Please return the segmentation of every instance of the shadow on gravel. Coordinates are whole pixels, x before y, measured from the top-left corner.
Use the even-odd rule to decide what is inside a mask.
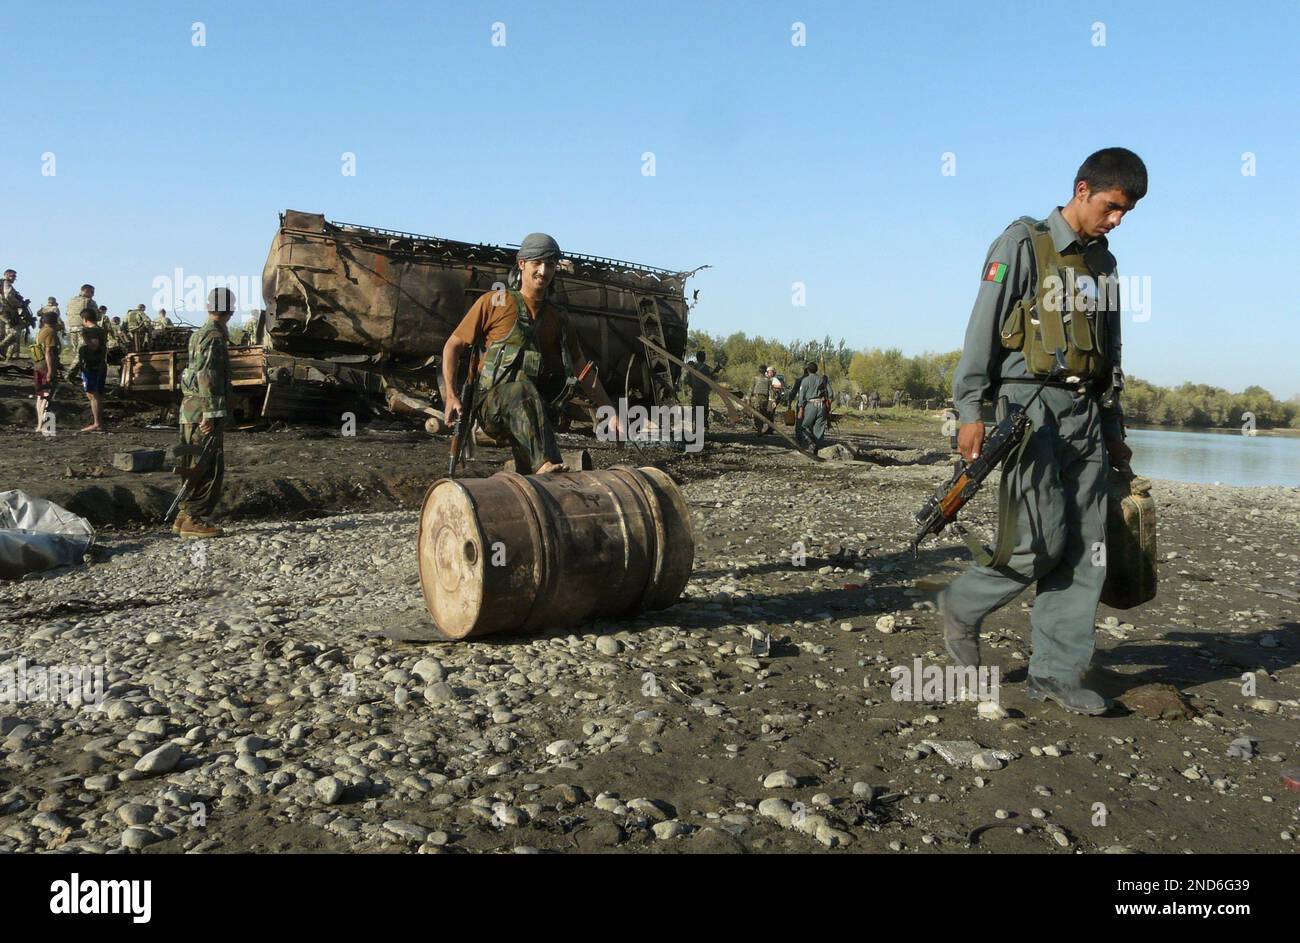
[[[1116,697],[1139,686],[1155,683],[1170,684],[1181,690],[1218,681],[1238,681],[1245,672],[1267,669],[1271,674],[1300,664],[1300,647],[1297,643],[1298,623],[1284,622],[1275,630],[1264,630],[1249,634],[1232,634],[1207,630],[1200,632],[1179,631],[1167,633],[1156,640],[1124,642],[1105,650],[1097,650],[1093,664],[1102,669],[1097,675],[1098,687],[1105,696]],[[1115,671],[1105,667],[1134,664],[1149,666],[1135,673]],[[1272,636],[1278,643],[1276,647],[1264,647],[1260,643],[1265,636]],[[1192,648],[1178,643],[1195,643]]]

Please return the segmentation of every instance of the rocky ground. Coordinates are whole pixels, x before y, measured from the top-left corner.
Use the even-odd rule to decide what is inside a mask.
[[[184,543],[150,520],[175,483],[106,470],[102,479],[75,478],[114,450],[170,440],[173,433],[134,426],[110,436],[59,436],[57,442],[23,434],[17,418],[0,435],[2,484],[86,506],[108,479],[106,523],[93,563],[0,585],[0,667],[27,670],[29,696],[42,666],[102,668],[106,690],[100,704],[30,699],[0,703],[0,851],[707,851],[1294,852],[1300,797],[1283,775],[1300,767],[1299,489],[1245,489],[1157,482],[1162,566],[1158,600],[1128,613],[1100,611],[1095,682],[1120,702],[1110,716],[1084,719],[1024,697],[1031,594],[987,620],[984,657],[1000,669],[1000,706],[898,699],[892,666],[945,666],[932,593],[965,565],[966,549],[952,536],[929,542],[915,562],[903,549],[916,505],[948,474],[938,420],[846,426],[852,460],[815,465],[768,440],[721,430],[699,456],[651,453],[680,483],[696,524],[696,567],[682,602],[665,611],[536,636],[453,643],[398,641],[427,627],[415,561],[416,503],[445,460],[445,444],[395,429],[365,429],[350,442],[324,430],[234,433],[228,446],[235,522],[222,540]],[[407,485],[349,492],[337,483],[389,476]],[[472,472],[490,473],[504,453],[485,449]],[[992,502],[984,494],[968,519],[987,526]],[[595,448],[598,465],[641,457]],[[278,491],[278,481],[298,481],[299,507]],[[313,481],[329,496],[312,512]]]

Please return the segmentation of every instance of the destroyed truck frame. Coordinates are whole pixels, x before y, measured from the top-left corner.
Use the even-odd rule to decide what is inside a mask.
[[[515,249],[324,220],[324,215],[289,211],[284,211],[263,272],[264,311],[258,316],[253,347],[232,349],[232,369],[249,417],[313,419],[336,412],[340,400],[353,399],[403,414],[442,410],[441,351],[470,306],[485,292],[506,288],[515,267]],[[685,282],[698,270],[679,272],[597,256],[570,254],[562,258],[550,297],[565,311],[586,355],[593,361],[611,398],[626,396],[633,404],[658,405],[675,401],[679,369],[641,343],[643,335],[677,356],[685,353],[689,307]],[[127,355],[122,368],[123,390],[159,402],[176,395],[186,352],[159,351]]]

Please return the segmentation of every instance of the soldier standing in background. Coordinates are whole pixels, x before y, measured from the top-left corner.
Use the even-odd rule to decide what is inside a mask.
[[[19,355],[28,325],[27,301],[13,288],[17,275],[16,270],[8,269],[3,274],[3,279],[0,283],[0,357],[8,357],[12,355]]]
[[[184,538],[208,538],[222,536],[223,530],[208,520],[219,504],[224,477],[224,452],[223,429],[228,413],[228,398],[233,392],[230,379],[226,326],[235,310],[236,297],[229,288],[215,288],[209,295],[207,305],[209,320],[190,336],[188,362],[181,379],[182,401],[179,414],[182,450],[180,472],[189,482],[188,494],[173,525],[173,531]],[[211,446],[205,458],[203,451],[210,441]]]
[[[753,408],[770,420],[773,414],[772,395],[772,380],[775,373],[774,369],[765,365],[760,367],[759,374],[755,379],[752,387],[750,401]],[[761,434],[771,430],[772,426],[755,417],[753,421],[755,432]]]
[[[88,309],[98,314],[100,309],[94,298],[94,286],[85,283],[80,289],[79,293],[69,301],[66,313],[68,321],[67,330],[69,338],[69,345],[71,353],[75,357],[78,351],[80,340],[80,335],[83,322],[82,315]]]
[[[126,328],[131,341],[131,350],[138,353],[148,350],[151,328],[144,304],[140,304],[135,308],[130,310],[127,315]]]
[[[173,324],[168,317],[165,309],[159,308],[155,321],[155,327],[160,330],[170,328]]]
[[[809,362],[806,366],[806,374],[799,386],[797,401],[799,428],[805,441],[816,451],[822,448],[828,423],[832,393],[828,378],[818,373],[818,365],[814,362]]]
[[[707,429],[708,425],[709,398],[711,390],[708,384],[692,374],[687,374],[687,382],[691,393],[692,422],[700,414],[698,410],[703,409],[702,418],[702,428]],[[695,359],[694,368],[701,374],[710,378],[715,376],[714,370],[707,365],[705,350],[698,350]]]
[[[104,328],[107,339],[107,349],[111,363],[120,363],[122,356],[127,346],[127,342],[118,317],[104,318],[100,324]]]
[[[808,365],[805,364],[804,371],[800,378],[795,383],[791,391],[790,408],[795,410],[796,419],[794,427],[794,436],[797,444],[801,446],[807,446],[802,423],[798,421],[798,416],[800,391],[805,380],[809,375]]]

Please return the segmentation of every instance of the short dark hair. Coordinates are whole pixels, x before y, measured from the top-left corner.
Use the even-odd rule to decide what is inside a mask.
[[[59,323],[59,318],[57,314],[50,312],[41,316],[41,323],[50,326],[55,326]]]
[[[234,315],[237,304],[235,293],[227,287],[217,287],[210,292],[207,301],[207,309],[209,313],[215,313],[223,315]]]
[[[818,370],[818,364],[814,361],[808,361],[805,366],[806,372],[810,374],[815,374]]]
[[[1148,185],[1148,176],[1145,164],[1136,153],[1121,147],[1112,147],[1097,151],[1089,156],[1080,167],[1075,177],[1075,188],[1081,180],[1087,183],[1091,191],[1096,192],[1119,189],[1132,201],[1136,202],[1146,196]]]
[[[16,276],[17,274],[16,270],[10,268],[4,270],[3,274],[6,275],[12,274]]]
[[[702,350],[697,350],[696,355],[697,359],[702,360],[706,359],[706,351]]]
[[[83,310],[82,316],[82,320],[94,323],[98,323],[101,314],[92,307],[88,307]]]
[[[94,286],[89,284],[83,284],[80,290],[84,291],[89,288],[93,294]]]

